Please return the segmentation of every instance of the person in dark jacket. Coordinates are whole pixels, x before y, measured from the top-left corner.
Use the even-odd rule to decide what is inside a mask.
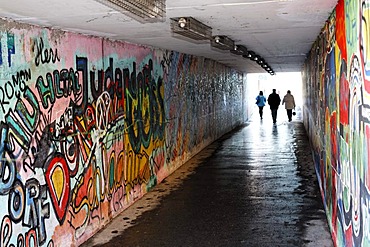
[[[259,114],[261,119],[263,119],[263,108],[265,105],[266,99],[264,95],[263,96],[263,91],[260,91],[258,96],[256,98],[256,103],[259,108]]]
[[[273,89],[271,94],[269,95],[268,100],[268,104],[270,105],[271,113],[273,121],[273,123],[276,123],[277,116],[277,112],[281,101],[279,94],[276,93],[276,89]]]

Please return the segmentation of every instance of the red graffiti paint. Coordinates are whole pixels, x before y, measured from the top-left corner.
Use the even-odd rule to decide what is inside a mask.
[[[51,158],[47,167],[45,175],[45,179],[48,185],[49,190],[51,198],[59,223],[62,224],[64,220],[66,213],[69,200],[70,192],[70,179],[68,167],[67,163],[64,157],[60,154],[57,154]]]
[[[341,52],[341,56],[346,62],[347,60],[347,52],[346,37],[345,20],[344,1],[345,0],[339,0],[335,10],[336,12],[336,31],[335,29],[336,41],[338,46]]]
[[[12,224],[12,223],[9,217],[7,216],[5,216],[2,221],[1,226],[0,245],[3,246],[8,246],[8,244],[13,233]]]
[[[349,84],[344,71],[342,71],[340,79],[340,93],[339,97],[340,103],[340,123],[344,126],[348,126],[349,122]]]

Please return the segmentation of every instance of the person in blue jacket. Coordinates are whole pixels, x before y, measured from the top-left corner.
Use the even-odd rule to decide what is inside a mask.
[[[262,91],[260,91],[258,96],[256,98],[256,103],[259,108],[259,114],[261,119],[263,119],[263,107],[265,106],[266,100],[265,96],[264,96]]]

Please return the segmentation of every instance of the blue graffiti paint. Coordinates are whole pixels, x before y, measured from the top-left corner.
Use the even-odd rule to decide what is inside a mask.
[[[10,68],[11,66],[11,55],[14,54],[15,54],[15,49],[14,38],[14,34],[8,33],[7,38],[8,54],[8,63]]]
[[[0,41],[0,65],[4,64],[3,63],[2,54],[2,44]]]

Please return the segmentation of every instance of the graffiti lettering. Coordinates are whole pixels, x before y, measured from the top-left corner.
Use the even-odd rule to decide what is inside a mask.
[[[36,45],[36,49],[35,62],[36,66],[39,66],[41,61],[42,64],[53,62],[51,63],[55,63],[57,61],[59,62],[60,60],[57,49],[55,49],[55,53],[51,48],[48,49],[44,47],[44,42],[42,38],[40,38],[40,42],[37,41],[37,39],[34,43],[35,47]]]
[[[17,121],[15,114],[12,112],[7,116],[6,120],[8,124],[7,143],[9,151],[13,152],[16,150],[17,142],[23,150],[28,150],[29,145],[31,140],[31,138],[30,134],[26,132],[26,131],[22,126],[20,121]]]
[[[39,243],[42,244],[46,241],[46,236],[45,219],[50,217],[50,210],[49,203],[46,203],[47,195],[47,191],[45,186],[40,186],[39,181],[31,177],[26,183],[25,188],[26,186],[25,197],[26,207],[24,207],[24,214],[23,225],[33,228],[37,229]],[[27,237],[26,238],[26,242],[28,242]]]
[[[56,93],[57,98],[67,97],[71,95],[72,91],[77,96],[81,89],[81,85],[78,84],[78,73],[75,73],[73,69],[68,70],[66,69],[62,69],[59,73],[56,69],[53,73]],[[50,73],[47,76],[51,77]]]
[[[84,111],[86,108],[88,104],[88,96],[87,98],[88,92],[88,59],[84,57],[80,57],[76,56],[76,69],[79,76],[79,79],[82,84],[82,100],[79,106],[76,103],[76,113],[81,115]]]
[[[110,106],[111,104],[111,100],[108,94],[107,93],[103,93],[98,99],[96,103],[96,126],[98,129],[99,130],[106,130],[108,125],[109,121],[108,115]]]
[[[47,109],[49,105],[47,101],[47,99],[49,99],[51,104],[54,104],[55,102],[55,98],[54,89],[53,91],[51,80],[50,81],[48,80],[46,85],[42,76],[39,76],[36,82],[36,86],[40,96],[42,100],[42,104],[45,109]],[[48,79],[51,77],[47,77]]]
[[[168,51],[164,52],[161,63],[161,65],[163,72],[164,76],[168,76],[170,67],[173,60],[173,51]]]
[[[151,150],[145,150],[154,142],[163,144],[165,122],[162,79],[155,80],[153,76],[153,61],[151,60],[137,72],[136,63],[132,62],[133,68],[114,68],[114,60],[110,57],[108,67],[98,71],[88,71],[88,58],[76,56],[76,68],[55,69],[37,77],[31,87],[26,86],[31,79],[31,69],[20,71],[0,87],[0,115],[3,120],[0,126],[0,195],[7,195],[7,216],[3,218],[1,242],[8,246],[37,246],[44,245],[53,246],[52,236],[47,236],[47,227],[58,222],[61,228],[66,228],[65,218],[75,230],[75,237],[78,238],[84,234],[86,229],[98,221],[111,217],[112,212],[118,212],[125,204],[125,196],[130,201],[142,195],[141,185],[148,183],[161,166],[163,168],[164,151],[155,158],[151,157]],[[39,67],[43,64],[60,62],[58,50],[46,48],[43,39],[34,42],[35,65]],[[109,214],[100,210],[102,203],[111,207]],[[68,105],[58,104],[58,99],[69,99]],[[23,228],[22,233],[12,236],[19,227]],[[48,222],[51,210],[54,215],[52,223]],[[27,171],[25,164],[31,168],[31,172]],[[125,143],[126,137],[129,142]]]
[[[25,196],[24,191],[25,191],[22,184],[18,179],[14,184],[10,192],[8,203],[9,203],[8,207],[10,218],[16,223],[20,222],[23,216],[23,215],[25,208]]]
[[[129,139],[134,151],[138,153],[141,147],[147,148],[150,142],[150,137],[163,139],[164,135],[164,118],[165,120],[163,101],[161,94],[162,86],[162,81],[160,78],[156,84],[153,79],[151,73],[153,69],[152,61],[150,59],[149,65],[144,67],[143,70],[136,75],[136,64],[133,62],[133,70],[130,81],[125,77],[126,110],[127,114],[126,117],[128,128]],[[128,70],[124,71],[124,76],[128,76]]]
[[[0,164],[0,195],[4,195],[8,194],[15,180],[16,175],[16,171],[15,164],[11,156],[12,154],[8,154],[7,149],[7,145],[3,145],[6,143],[7,134],[7,130],[5,126],[2,126],[0,130],[1,130],[0,135],[1,144],[0,145],[0,159],[1,157]]]
[[[3,88],[0,88],[0,104],[4,115],[5,113],[6,115],[7,109],[4,107],[10,105],[10,103],[8,99],[7,97],[6,99],[6,95]]]
[[[96,193],[101,189],[100,186],[102,183],[101,171],[99,167],[97,167],[95,158],[89,161],[90,163],[86,165],[85,173],[79,177],[77,185],[74,189],[72,195],[72,203],[76,213],[84,208],[86,210],[90,212],[95,208],[99,207],[99,197],[100,195]],[[88,213],[84,217],[88,218]]]
[[[46,236],[45,219],[50,217],[49,203],[45,203],[47,196],[45,186],[40,186],[39,182],[33,178],[26,182],[25,188],[18,179],[14,184],[14,185],[10,191],[9,196],[8,204],[9,216],[4,217],[1,227],[1,237],[3,246],[7,246],[12,232],[12,226],[11,221],[18,223],[23,219],[23,225],[32,228],[26,235],[25,243],[28,245],[32,240],[32,246],[42,245],[46,240]],[[24,242],[24,238],[20,235],[18,238],[18,246],[24,246],[19,244]]]
[[[116,94],[119,100],[123,98],[122,89],[122,73],[119,68],[114,71],[114,70],[113,63],[113,58],[109,58],[109,66],[105,71],[101,70],[98,71],[98,74],[97,81],[95,81],[95,73],[94,71],[90,71],[90,79],[91,89],[92,95],[95,100],[104,92],[102,91],[107,91],[112,99],[113,97],[114,99],[114,94]],[[120,86],[121,90],[115,90],[119,88]],[[113,71],[114,75],[113,77]]]
[[[81,89],[81,85],[79,83],[79,74],[72,69],[68,70],[63,68],[60,72],[54,71],[52,76],[51,72],[46,74],[46,80],[41,76],[39,76],[36,82],[36,86],[41,99],[42,99],[42,105],[46,110],[49,106],[48,99],[52,105],[55,103],[56,98],[66,97],[70,96],[73,92],[75,99],[78,98]]]
[[[29,70],[25,70],[23,71],[19,71],[16,76],[12,75],[12,81],[8,81],[2,86],[0,86],[0,104],[2,112],[2,114],[0,114],[0,120],[4,120],[5,115],[13,108],[15,103],[17,99],[20,99],[26,89],[26,81],[30,80],[31,78],[31,71]]]
[[[15,54],[15,49],[14,34],[8,32],[7,35],[7,39],[8,55],[8,64],[10,68],[11,66],[11,55],[14,54]]]
[[[25,245],[26,247],[31,246],[38,246],[38,240],[37,236],[36,231],[35,229],[32,229],[28,231],[25,236]],[[40,244],[40,245],[44,243],[43,242],[41,243]]]
[[[123,141],[124,137],[124,128],[125,130],[124,119],[122,118],[120,119],[117,120],[117,121],[107,133],[104,138],[103,142],[104,142],[107,149],[111,149],[115,141]]]
[[[0,241],[1,239],[0,246],[3,247],[8,246],[8,244],[10,240],[13,230],[12,227],[12,223],[9,217],[5,216],[2,221],[1,226],[1,235]]]
[[[122,112],[124,102],[123,101],[122,89],[123,81],[125,82],[126,114],[130,142],[135,152],[139,152],[142,145],[145,149],[149,146],[151,138],[155,139],[164,137],[164,108],[162,95],[163,83],[160,77],[156,83],[153,79],[152,75],[153,67],[152,60],[145,66],[142,71],[136,74],[136,62],[133,63],[133,70],[131,74],[128,68],[121,70],[113,68],[113,59],[109,58],[109,67],[103,72],[102,70],[98,71],[98,79],[95,83],[95,72],[90,70],[90,88],[94,99],[98,101],[104,91],[107,91],[110,97],[104,97],[112,102],[108,108],[104,104],[98,103],[100,113],[103,105],[105,110],[104,118],[96,118],[98,126],[104,129],[106,122],[110,122],[119,116]],[[77,65],[82,77],[82,84],[86,85],[87,80],[87,58],[78,58]],[[45,87],[49,90],[39,90],[40,94],[50,98],[52,103],[55,101],[55,95],[58,94],[49,84]],[[87,105],[85,98],[82,104],[84,110]],[[112,71],[115,71],[113,81],[113,75]],[[58,93],[62,96],[62,90]],[[84,90],[83,95],[88,94]],[[87,89],[84,85],[83,90]],[[115,115],[111,113],[115,111]],[[104,100],[105,104],[108,101]]]
[[[39,121],[40,110],[39,107],[37,99],[33,92],[27,87],[24,93],[24,101],[28,102],[27,106],[22,100],[18,100],[16,106],[16,111],[28,130],[32,133],[34,132],[36,128]],[[31,108],[31,109],[27,109],[27,108]]]
[[[140,184],[144,183],[148,181],[150,177],[149,157],[147,153],[139,154],[134,153],[131,151],[129,151],[127,157],[127,164],[125,172],[125,181],[127,185],[130,185],[129,189],[134,188],[135,184]]]
[[[17,73],[16,78],[13,74],[12,76],[12,80],[13,84],[12,85],[17,91],[16,90],[15,95],[18,99],[20,96],[22,91],[23,93],[26,88],[26,81],[32,80],[31,79],[31,70],[29,69],[27,70],[22,70],[18,72]],[[10,83],[9,81],[8,83]]]
[[[43,244],[39,242],[36,230],[32,228],[25,233],[24,235],[20,233],[17,237],[16,239],[16,243],[15,245],[11,243],[10,243],[12,235],[13,235],[13,227],[11,219],[7,216],[6,216],[2,219],[0,231],[1,229],[0,242],[0,247],[7,247],[5,246],[13,247],[17,246],[18,247],[22,247],[39,246]],[[53,247],[54,245],[53,241],[51,240],[50,239],[47,245],[49,247]]]

